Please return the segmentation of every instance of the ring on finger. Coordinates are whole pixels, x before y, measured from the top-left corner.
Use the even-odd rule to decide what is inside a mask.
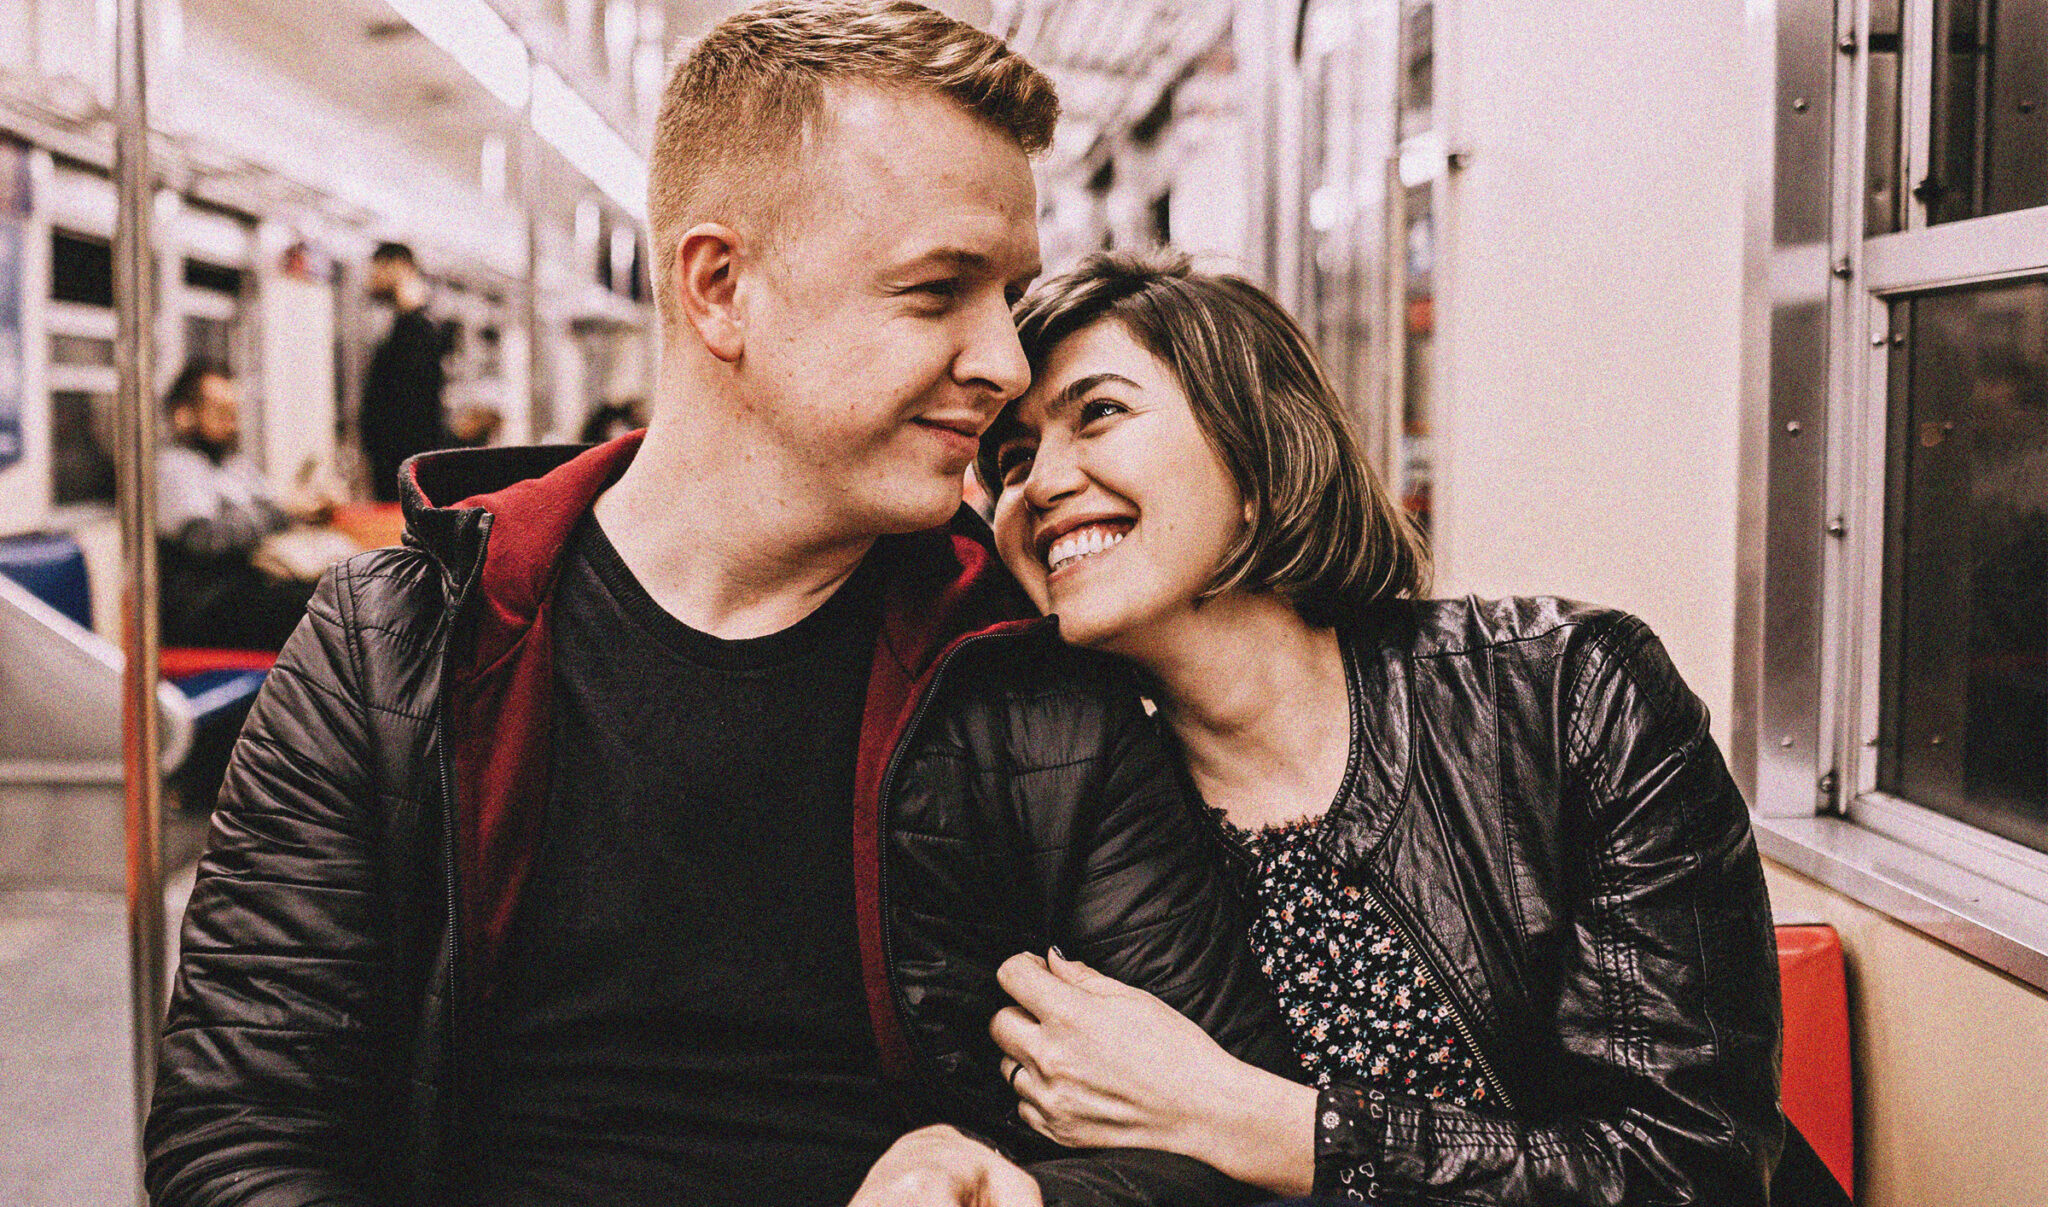
[[[1023,1070],[1024,1066],[1019,1062],[1014,1062],[1006,1078],[1013,1093],[1018,1093],[1017,1084],[1017,1077]]]

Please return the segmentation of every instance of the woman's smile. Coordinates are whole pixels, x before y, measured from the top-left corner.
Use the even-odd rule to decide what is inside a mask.
[[[1233,478],[1204,434],[1176,374],[1116,321],[1102,321],[1074,334],[1053,351],[1031,388],[999,422],[995,437],[1002,477],[994,521],[998,550],[1040,609],[1059,615],[1062,635],[1072,643],[1128,651],[1157,635],[1162,623],[1189,610],[1244,523],[1242,502]]]

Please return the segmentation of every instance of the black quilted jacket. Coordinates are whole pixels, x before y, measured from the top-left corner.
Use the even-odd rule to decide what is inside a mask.
[[[1375,1202],[1521,1205],[1698,1204],[1704,1207],[1762,1207],[1784,1136],[1777,1095],[1780,1009],[1772,923],[1746,809],[1708,732],[1707,714],[1641,620],[1552,598],[1381,604],[1343,627],[1352,654],[1360,786],[1337,804],[1322,833],[1332,860],[1362,880],[1375,910],[1405,936],[1447,997],[1502,1110],[1480,1111],[1339,1083],[1319,1096],[1316,1193]]]
[[[146,1142],[151,1200],[170,1206],[435,1203],[450,1103],[462,1093],[464,1014],[490,986],[495,948],[516,897],[546,792],[547,604],[554,558],[575,522],[633,454],[630,437],[572,460],[551,449],[436,454],[409,463],[408,548],[366,553],[331,572],[267,682],[234,755],[190,906]],[[1045,624],[1006,622],[1023,608],[983,543],[965,526],[883,541],[890,604],[871,677],[856,788],[856,892],[866,980],[879,1051],[907,1123],[948,1120],[1000,1142],[1033,1166],[1050,1203],[1194,1205],[1241,1200],[1246,1191],[1193,1161],[1142,1151],[1063,1156],[1017,1121],[985,1026],[1003,1001],[992,974],[1002,959],[1050,944],[1169,999],[1243,1057],[1279,1071],[1294,1066],[1283,1029],[1242,940],[1243,926],[1155,732],[1110,664],[1062,647]]]

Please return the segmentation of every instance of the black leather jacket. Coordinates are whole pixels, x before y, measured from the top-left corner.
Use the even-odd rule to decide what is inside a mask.
[[[489,980],[491,918],[512,899],[521,820],[501,810],[535,794],[515,773],[545,725],[546,666],[527,681],[501,673],[546,644],[543,604],[561,539],[632,454],[631,437],[566,464],[559,450],[440,453],[410,463],[407,547],[360,555],[330,573],[264,687],[233,758],[183,929],[183,949],[145,1141],[151,1199],[161,1205],[435,1203],[450,1103],[462,1093],[464,1014]],[[995,623],[1023,606],[971,525],[884,540],[888,604],[864,722],[854,835],[863,958],[878,1046],[907,1125],[942,1119],[971,1129],[1030,1161],[1050,1203],[1195,1205],[1243,1200],[1247,1192],[1194,1161],[1147,1152],[1064,1154],[1017,1122],[986,1024],[1004,1003],[993,970],[1007,956],[1052,944],[1167,998],[1243,1057],[1278,1071],[1293,1066],[1284,1031],[1242,939],[1242,923],[1156,735],[1110,663],[1063,648],[1044,623]],[[496,796],[474,781],[496,777],[512,787]]]
[[[1761,1207],[1784,1136],[1777,1096],[1780,1010],[1772,923],[1746,809],[1708,732],[1707,714],[1645,625],[1632,616],[1553,599],[1380,604],[1346,626],[1362,765],[1323,831],[1331,859],[1362,882],[1377,911],[1403,934],[1447,996],[1501,1108],[1482,1112],[1338,1082],[1319,1096],[1315,1187],[1319,1195],[1391,1203],[1528,1205],[1655,1204]]]

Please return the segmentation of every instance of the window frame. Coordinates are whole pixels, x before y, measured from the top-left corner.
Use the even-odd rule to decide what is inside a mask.
[[[1765,427],[1745,450],[1746,468],[1767,479],[1752,565],[1756,607],[1744,639],[1760,676],[1737,729],[1754,740],[1750,779],[1759,844],[1766,855],[2037,987],[2048,988],[2048,855],[1877,788],[1883,653],[1885,531],[1893,301],[1931,290],[2048,278],[2048,206],[1928,225],[1926,201],[1911,190],[1927,173],[1932,123],[1930,46],[1935,0],[1902,0],[1901,191],[1908,196],[1904,230],[1869,237],[1864,232],[1869,119],[1867,55],[1871,0],[1854,0],[1835,12],[1806,0],[1788,0],[1787,14],[1751,60],[1777,120],[1767,127],[1773,154],[1788,136],[1778,75],[1787,33],[1804,37],[1794,49],[1830,53],[1828,243],[1773,246],[1773,207],[1806,182],[1774,180],[1768,198],[1751,197],[1749,247],[1766,258],[1768,281],[1751,292],[1752,311],[1825,297],[1826,357],[1818,422],[1821,532],[1811,531],[1815,500],[1781,461],[1816,453],[1787,443],[1806,429],[1784,400],[1768,397],[1778,356],[1766,320],[1760,339],[1770,371],[1751,375],[1752,419]],[[1767,647],[1767,632],[1806,634],[1811,661]],[[1810,732],[1782,723],[1793,717],[1811,718]]]

